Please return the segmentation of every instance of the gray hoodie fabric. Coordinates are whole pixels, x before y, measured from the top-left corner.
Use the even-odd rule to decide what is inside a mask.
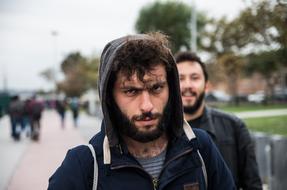
[[[115,129],[114,125],[111,120],[111,116],[109,115],[107,103],[108,99],[107,89],[112,87],[108,87],[108,83],[110,78],[111,71],[114,64],[116,64],[114,60],[116,56],[118,51],[129,41],[136,40],[134,41],[147,40],[153,40],[151,36],[144,34],[138,34],[136,35],[126,36],[112,41],[106,45],[102,53],[101,60],[100,59],[99,80],[98,89],[103,111],[104,118],[103,120],[105,128],[105,132],[107,136],[109,143],[110,147],[113,147],[119,144],[119,138],[117,134],[117,130]],[[172,128],[167,129],[170,133],[169,135],[172,137],[176,137],[181,135],[183,131],[182,129],[183,123],[183,115],[181,98],[177,67],[173,57],[169,49],[167,47],[167,51],[169,51],[168,60],[167,60],[172,66],[171,72],[167,72],[170,99],[171,103],[171,122],[169,126]]]

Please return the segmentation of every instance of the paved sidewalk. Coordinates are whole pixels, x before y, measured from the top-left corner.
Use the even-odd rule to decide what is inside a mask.
[[[61,163],[68,149],[80,144],[88,143],[88,139],[94,135],[100,129],[99,120],[85,115],[80,115],[79,127],[75,128],[72,123],[70,113],[67,114],[65,129],[61,129],[59,117],[55,111],[47,111],[43,113],[41,133],[39,142],[32,142],[27,139],[23,139],[23,143],[26,144],[26,148],[23,148],[23,152],[16,163],[15,170],[13,174],[4,189],[11,190],[32,190],[47,189],[49,178]],[[18,142],[20,145],[22,142]]]
[[[249,111],[236,113],[234,114],[241,118],[248,118],[265,117],[278,116],[287,115],[287,109],[271,109],[269,110],[265,110],[253,111]]]
[[[28,139],[24,139],[19,142],[15,142],[10,136],[11,131],[10,128],[10,123],[9,118],[6,116],[0,119],[0,153],[1,157],[0,164],[0,190],[2,190],[6,189],[7,184],[9,181],[13,173],[17,167],[17,162],[18,164],[21,158],[28,146],[30,142]]]

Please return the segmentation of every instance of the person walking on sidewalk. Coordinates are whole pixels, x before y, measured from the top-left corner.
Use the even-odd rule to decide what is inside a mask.
[[[66,104],[66,99],[60,100],[62,99],[57,99],[55,103],[55,106],[56,110],[60,117],[61,124],[61,128],[64,129],[65,127],[65,117],[67,102]]]
[[[31,139],[35,141],[38,141],[40,136],[41,122],[42,113],[44,109],[44,106],[42,102],[38,100],[37,100],[36,96],[33,96],[29,102],[28,106],[29,108],[30,123],[31,127]]]
[[[99,83],[99,92],[104,117],[102,123],[103,129],[90,140],[96,152],[98,165],[98,190],[116,190],[120,189],[131,190],[140,190],[157,189],[161,190],[184,189],[215,189],[235,189],[234,183],[231,174],[217,149],[205,131],[198,129],[192,130],[183,119],[178,73],[174,59],[167,47],[167,37],[160,33],[152,33],[127,36],[114,40],[106,45],[101,56]],[[93,181],[93,158],[88,147],[82,145],[69,150],[63,162],[49,180],[49,190],[59,190],[72,189],[85,190],[92,189]]]
[[[179,74],[182,99],[184,110],[184,117],[193,128],[201,128],[208,132],[211,137],[214,141],[226,162],[233,175],[237,189],[252,190],[262,189],[262,184],[259,175],[255,154],[254,145],[250,135],[244,123],[239,118],[215,109],[210,108],[205,104],[204,97],[207,90],[208,76],[205,65],[196,54],[189,52],[178,52],[175,56]]]
[[[73,121],[74,127],[78,127],[78,123],[79,113],[80,106],[79,101],[77,97],[73,97],[71,100],[70,104],[70,108],[72,112]]]
[[[11,100],[8,106],[8,113],[10,118],[11,128],[11,136],[15,141],[19,141],[21,137],[21,131],[24,130],[25,125],[24,124],[23,116],[24,112],[24,102],[20,100],[19,96],[17,95],[11,97]],[[20,129],[19,127],[20,124]]]

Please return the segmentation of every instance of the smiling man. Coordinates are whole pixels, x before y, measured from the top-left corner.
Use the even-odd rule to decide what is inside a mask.
[[[97,190],[147,190],[151,189],[168,190],[182,189],[186,190],[209,189],[234,189],[234,183],[230,172],[208,135],[202,130],[193,130],[184,122],[177,68],[173,58],[167,46],[166,36],[157,33],[147,35],[143,34],[122,37],[111,42],[104,48],[101,58],[99,85],[99,90],[104,118],[101,132],[93,137],[90,142],[96,151],[99,171]],[[93,159],[87,147],[80,146],[70,150],[62,164],[50,179],[49,184],[49,190],[60,189],[74,189],[85,190],[92,189],[93,183]]]
[[[184,116],[192,128],[198,128],[203,129],[208,132],[208,133],[214,141],[218,148],[231,171],[232,172],[237,189],[252,190],[263,189],[259,175],[258,168],[255,156],[254,145],[247,129],[244,123],[240,119],[236,117],[218,110],[207,107],[204,100],[205,92],[207,91],[208,75],[205,65],[198,56],[190,52],[178,52],[175,57],[179,73],[181,93],[184,111]]]

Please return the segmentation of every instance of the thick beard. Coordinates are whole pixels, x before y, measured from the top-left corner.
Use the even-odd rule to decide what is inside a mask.
[[[203,100],[205,96],[205,92],[202,92],[199,96],[194,105],[190,106],[183,106],[184,113],[188,114],[192,114],[196,113],[201,106],[203,102]]]
[[[144,115],[147,115],[151,117],[155,117],[159,119],[159,122],[157,126],[154,130],[147,132],[142,132],[138,130],[134,123],[134,119],[129,119],[125,114],[121,112],[117,105],[114,106],[114,110],[113,114],[115,114],[115,117],[114,124],[115,122],[120,134],[129,137],[134,140],[143,143],[145,143],[153,141],[157,139],[161,136],[167,131],[167,127],[169,123],[170,119],[170,103],[168,102],[164,109],[163,114],[159,114],[145,113],[136,117],[144,117]]]

